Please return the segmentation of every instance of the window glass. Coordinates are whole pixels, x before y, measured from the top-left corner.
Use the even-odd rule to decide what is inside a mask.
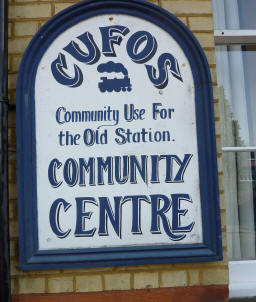
[[[216,46],[216,53],[218,84],[220,113],[221,117],[221,127],[222,145],[225,147],[249,147],[256,146],[256,121],[255,117],[256,107],[256,46],[235,45],[229,46]],[[228,252],[229,260],[241,260],[256,259],[255,255],[256,205],[256,152],[231,152],[223,152],[223,163],[225,195],[227,211],[227,234]]]
[[[256,29],[256,20],[255,16],[256,8],[256,1],[254,0],[238,0],[238,5],[240,24],[240,29]]]
[[[256,260],[256,254],[256,151],[256,120],[255,116],[256,110],[256,45],[222,45],[216,47],[216,62],[218,86],[219,98],[219,110],[221,117],[221,134],[223,150],[223,157],[224,187],[226,206],[227,244],[229,260]],[[256,8],[256,0],[212,0],[215,29],[241,30],[256,30],[256,20],[255,16]],[[246,31],[244,31],[244,35],[242,43],[246,43]]]
[[[216,50],[218,81],[219,98],[221,119],[222,137],[222,145],[228,147],[238,146],[239,147],[256,146],[256,120],[253,113],[256,112],[256,46],[233,45],[235,46],[218,46]],[[225,192],[225,197],[227,205],[227,231],[228,253],[230,260],[255,259],[255,236],[256,184],[256,177],[255,152],[223,152],[223,159],[224,180]]]
[[[226,213],[227,229],[227,236],[228,256],[229,260],[252,260],[256,259],[255,254],[255,241],[256,195],[256,179],[255,152],[224,152],[223,155],[225,195],[227,211]]]
[[[255,117],[256,107],[256,45],[234,45],[232,46],[216,46],[217,68],[219,90],[221,101],[221,112],[223,115],[222,124],[223,147],[232,146],[242,147],[249,146],[256,146],[256,121]]]
[[[214,19],[215,29],[228,29],[232,30],[245,29],[256,29],[256,20],[255,16],[256,8],[256,0],[213,0]]]

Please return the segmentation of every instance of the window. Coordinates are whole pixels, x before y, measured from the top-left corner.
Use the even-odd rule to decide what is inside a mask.
[[[213,7],[215,30],[216,54],[217,73],[221,120],[223,161],[225,195],[227,212],[227,238],[230,275],[230,297],[247,296],[256,296],[256,201],[256,20],[255,16],[256,6],[256,0],[213,0]]]

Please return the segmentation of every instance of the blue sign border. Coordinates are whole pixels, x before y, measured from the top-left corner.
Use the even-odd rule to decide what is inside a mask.
[[[212,89],[211,78],[208,64],[200,44],[186,26],[166,10],[143,0],[87,0],[72,6],[62,11],[46,23],[33,38],[24,55],[19,72],[17,86],[17,147],[18,169],[18,192],[20,269],[28,270],[109,266],[190,262],[215,261],[222,259],[221,227],[220,218],[216,143]],[[101,248],[79,249],[67,249],[40,251],[38,245],[37,204],[36,159],[35,118],[35,105],[34,92],[36,72],[41,59],[49,46],[55,38],[67,29],[81,21],[102,14],[122,14],[135,16],[154,23],[170,34],[182,48],[191,66],[195,87],[195,103],[198,145],[200,188],[203,230],[203,244],[183,244]]]

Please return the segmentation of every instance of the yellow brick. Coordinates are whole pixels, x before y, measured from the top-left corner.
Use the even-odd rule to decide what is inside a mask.
[[[85,269],[86,268],[75,269],[71,270],[76,273],[81,275],[81,273],[83,274],[87,273],[94,274],[100,274],[104,272],[106,272],[108,273],[114,270],[116,268],[112,267],[102,267],[98,268],[93,268]],[[68,274],[70,273],[70,269],[62,269],[63,274],[64,273],[68,273]]]
[[[20,278],[19,281],[19,294],[25,294],[40,293],[44,293],[45,291],[45,279],[43,278],[38,278],[32,277],[34,278]]]
[[[161,287],[171,287],[182,286],[186,286],[187,284],[187,275],[185,271],[167,271],[162,273],[161,274]]]
[[[227,235],[224,231],[222,234],[222,243],[223,247],[227,247]]]
[[[212,268],[212,269],[203,270],[202,273],[202,285],[213,285],[224,284],[228,284],[228,271],[229,270]]]
[[[8,37],[11,37],[12,35],[12,25],[13,27],[12,23],[8,23]]]
[[[221,153],[222,151],[222,143],[220,138],[218,137],[217,136],[216,141],[217,153]]]
[[[11,240],[10,243],[10,257],[14,257],[18,255],[18,242],[15,240]]]
[[[220,196],[220,209],[225,209],[226,207],[225,200],[225,196],[226,195],[222,194]]]
[[[21,275],[22,272],[19,269],[19,264],[17,260],[15,259],[16,260],[11,260],[10,263],[10,268],[11,276],[17,276]]]
[[[73,290],[73,277],[53,277],[48,279],[48,292],[51,293],[55,293],[72,292]]]
[[[207,58],[209,64],[216,64],[215,55],[215,51],[213,50],[209,51],[205,51],[205,54]]]
[[[105,276],[104,274],[105,284],[106,290],[127,290],[131,288],[130,283],[130,274],[116,274],[114,275],[110,274],[106,274]]]
[[[94,291],[94,292],[103,290],[101,276],[99,275],[89,275],[85,276],[77,276],[76,279],[76,287],[75,291],[78,292],[90,292]]]
[[[216,68],[211,68],[210,70],[211,74],[212,82],[215,82],[216,84],[217,80],[217,77]]]
[[[17,72],[19,68],[20,63],[22,58],[22,56],[16,55],[14,55],[12,59],[12,71],[13,71]]]
[[[224,188],[223,180],[223,176],[219,176],[219,190],[223,192]]]
[[[150,2],[154,4],[158,4],[158,0],[148,0],[148,2]]]
[[[213,86],[213,94],[214,98],[218,98],[219,94],[219,88],[217,86]]]
[[[220,209],[221,210],[226,210],[225,195],[225,194],[226,193],[222,192],[219,197]]]
[[[8,96],[10,104],[15,104],[16,102],[16,90],[9,90],[8,92]]]
[[[10,6],[9,9],[9,18],[12,19],[29,18],[27,19],[36,18],[43,18],[50,17],[51,15],[51,5],[49,4],[44,3],[42,4],[34,4],[20,5]]]
[[[9,49],[9,53],[23,53],[25,50],[31,39],[32,38],[17,38],[15,39],[9,40],[8,45]]]
[[[229,271],[228,268],[229,258],[228,260],[227,247],[225,246],[223,246],[223,259],[221,263],[226,265],[226,271],[228,272]]]
[[[14,128],[9,128],[8,131],[8,147],[14,149],[16,148],[16,129]]]
[[[19,237],[18,236],[18,222],[16,221],[10,221],[9,225],[10,227],[10,231],[9,229],[10,233],[10,237],[15,238]]]
[[[17,283],[17,279],[15,278],[11,278],[11,295],[17,295],[18,294],[17,285],[16,286]]]
[[[186,17],[178,17],[179,20],[186,25],[187,25],[187,21]]]
[[[214,103],[214,113],[215,117],[219,117],[220,116],[219,111],[219,103]]]
[[[194,33],[194,34],[198,40],[202,47],[214,47],[214,39],[213,34],[209,33]]]
[[[17,184],[9,184],[9,199],[17,199]]]
[[[38,30],[39,26],[38,27],[38,22],[34,21],[29,21],[31,22],[15,22],[14,27],[14,35],[17,36],[31,36],[35,34]]]
[[[221,213],[221,225],[223,229],[223,226],[226,226],[226,213],[224,212],[225,213]],[[221,210],[224,211],[226,210]]]
[[[210,17],[190,17],[189,20],[190,29],[198,31],[197,30],[201,31],[206,30],[213,30],[213,19]]]
[[[39,0],[15,0],[15,2],[20,3],[34,2],[37,2]]]
[[[134,276],[134,287],[135,289],[152,288],[157,288],[159,287],[158,276],[158,272],[148,273],[140,272],[142,273],[135,273]]]
[[[220,121],[216,121],[218,122],[215,122],[215,129],[216,135],[220,135],[221,133],[221,125]]]
[[[174,14],[211,14],[212,12],[211,2],[209,1],[188,1],[190,2],[184,1],[163,1],[165,0],[161,1],[162,7]]]
[[[16,88],[17,74],[9,74],[8,77],[8,89],[14,89]]]
[[[50,276],[51,275],[55,275],[56,278],[57,273],[60,277],[64,275],[63,274],[62,270],[48,270],[50,271],[42,270],[34,270],[32,271],[27,271],[26,274],[27,276],[31,275],[35,275],[39,277],[40,276],[45,277],[46,275]]]
[[[14,152],[8,152],[9,160],[12,161],[16,161],[16,153]],[[9,199],[11,199],[10,196]]]
[[[162,265],[161,264],[157,265],[155,264],[151,264],[153,265],[147,265],[129,266],[122,266],[115,268],[115,271],[119,271],[117,272],[124,271],[142,271],[153,271],[165,269],[168,264]],[[171,263],[169,266],[171,267],[172,265]]]
[[[10,200],[9,205],[9,217],[10,219],[14,219],[16,216],[16,202],[14,200]]]
[[[199,271],[197,270],[191,270],[188,272],[189,276],[189,281],[188,285],[191,286],[201,285],[200,284]]]
[[[11,56],[8,56],[8,73],[11,69],[11,63],[12,59]]]
[[[223,171],[223,162],[222,157],[217,159],[218,169],[219,172]]]
[[[47,21],[43,21],[39,22],[39,28],[43,26],[46,22]]]
[[[55,14],[56,14],[66,8],[74,4],[75,3],[56,3],[55,6]]]

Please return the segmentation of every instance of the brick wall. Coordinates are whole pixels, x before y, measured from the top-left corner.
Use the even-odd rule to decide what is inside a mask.
[[[165,288],[194,286],[195,291],[200,286],[205,286],[206,292],[210,293],[209,285],[224,285],[227,289],[228,279],[228,271],[226,255],[225,216],[221,146],[220,137],[220,127],[218,107],[215,58],[214,51],[213,26],[211,0],[164,0],[160,1],[150,1],[161,6],[174,14],[191,29],[201,44],[207,56],[211,71],[214,90],[215,115],[217,139],[221,210],[224,260],[220,262],[138,266],[89,269],[70,269],[43,271],[36,271],[24,272],[19,270],[18,257],[17,196],[16,162],[15,111],[9,112],[9,158],[10,224],[11,272],[11,287],[14,301],[20,301],[17,295],[32,294],[75,293],[85,292],[124,291],[136,289],[146,290],[157,289],[155,293],[161,295],[160,289]],[[49,0],[9,0],[9,59],[8,63],[9,73],[9,98],[11,104],[15,104],[15,90],[18,67],[24,51],[29,42],[38,29],[51,17],[77,1]],[[45,297],[47,302],[52,301],[50,297],[55,297],[50,295]],[[30,301],[28,296],[24,295],[24,301]],[[103,295],[99,300],[94,296],[95,301],[103,301]],[[36,301],[35,296],[31,301]]]

